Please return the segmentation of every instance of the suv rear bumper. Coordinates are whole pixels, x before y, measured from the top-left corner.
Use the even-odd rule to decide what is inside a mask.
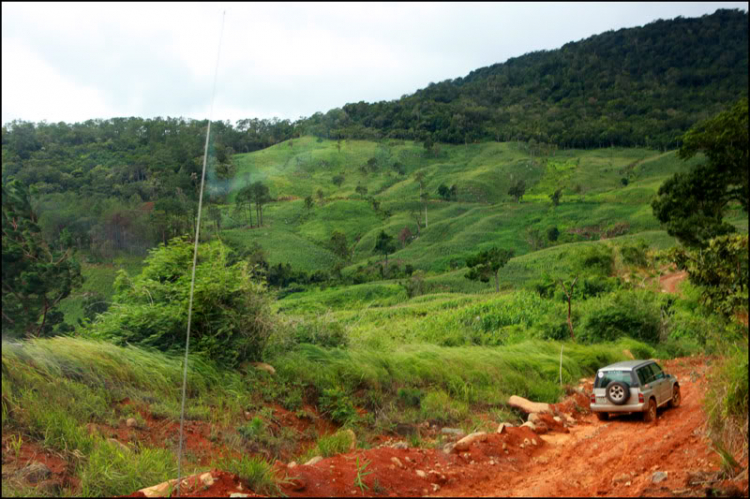
[[[595,404],[590,404],[590,408],[592,412],[610,412],[614,413],[619,412],[645,412],[647,408],[647,404],[645,403],[629,404],[625,405],[603,404]]]

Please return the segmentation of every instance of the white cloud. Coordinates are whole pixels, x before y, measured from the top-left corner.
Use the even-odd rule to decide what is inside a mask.
[[[61,76],[57,71],[17,40],[2,37],[2,118],[4,123],[16,118],[34,121],[46,120],[51,122],[62,121],[81,121],[92,118],[112,116],[116,111],[106,105],[99,89],[75,83]]]

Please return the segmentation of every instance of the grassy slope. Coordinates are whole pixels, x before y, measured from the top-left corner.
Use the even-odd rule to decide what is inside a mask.
[[[329,268],[337,259],[325,246],[333,230],[342,230],[352,244],[358,235],[360,241],[354,245],[354,264],[380,259],[372,251],[377,233],[383,230],[395,236],[406,226],[416,235],[417,230],[411,211],[419,211],[419,188],[413,177],[418,170],[425,173],[425,190],[431,198],[427,203],[429,227],[411,244],[395,253],[393,259],[426,270],[441,272],[448,270],[450,259],[462,259],[479,249],[496,244],[514,249],[518,256],[532,251],[525,231],[535,229],[543,233],[551,226],[556,226],[563,232],[560,242],[572,242],[582,238],[566,231],[595,226],[606,229],[618,223],[628,223],[630,233],[659,229],[649,204],[663,180],[686,167],[672,152],[664,153],[641,149],[560,150],[553,157],[541,158],[531,157],[514,143],[487,143],[464,146],[443,146],[439,157],[426,157],[418,144],[400,141],[383,144],[360,141],[342,141],[340,152],[336,142],[303,137],[258,152],[236,156],[238,169],[233,186],[235,190],[248,181],[263,180],[269,184],[272,196],[288,200],[267,206],[265,218],[267,227],[256,230],[241,228],[248,222],[227,218],[225,237],[248,244],[255,240],[265,248],[272,263],[288,262],[301,269],[310,271]],[[358,185],[367,186],[369,194],[381,202],[381,210],[391,209],[392,215],[388,218],[378,213],[354,191]],[[511,183],[520,178],[526,182],[528,192],[521,203],[516,203],[506,194]],[[448,202],[439,199],[436,193],[439,184],[458,185],[457,201]],[[309,211],[304,208],[303,198],[321,189],[327,199]],[[358,168],[374,157],[380,166],[377,172],[364,174]],[[554,209],[548,197],[557,188],[563,188],[562,204]],[[397,161],[405,165],[406,175],[400,176],[390,166]],[[337,188],[330,179],[342,173],[346,180]],[[620,182],[625,176],[630,180],[626,187]],[[231,208],[225,207],[226,216],[231,216]]]
[[[628,237],[644,237],[650,244],[663,249],[675,241],[660,230],[649,204],[664,180],[689,166],[677,158],[674,151],[665,153],[642,149],[561,150],[546,158],[532,157],[516,143],[486,143],[463,146],[442,145],[439,157],[425,156],[423,148],[414,142],[322,141],[306,136],[253,153],[235,156],[237,168],[228,205],[223,206],[222,239],[246,247],[257,241],[266,251],[270,264],[289,263],[296,269],[308,271],[328,270],[340,260],[326,245],[333,230],[344,231],[353,250],[352,260],[344,273],[354,272],[359,265],[379,262],[383,256],[373,253],[376,236],[382,229],[395,237],[406,226],[416,235],[417,229],[412,213],[420,212],[419,188],[413,173],[424,171],[429,225],[420,236],[388,258],[402,266],[408,263],[427,272],[433,291],[481,293],[488,287],[463,279],[464,270],[451,271],[452,260],[460,266],[468,255],[493,245],[514,249],[517,255],[501,273],[503,282],[516,286],[522,284],[572,243],[581,242],[585,238],[569,231],[592,227],[605,230],[619,223],[629,223]],[[83,265],[87,281],[81,290],[63,302],[63,310],[72,322],[82,316],[83,295],[92,291],[111,297],[116,267],[123,267],[130,273],[139,271],[139,259],[131,257],[113,265]],[[249,229],[246,215],[236,214],[232,202],[237,190],[250,181],[264,180],[278,201],[265,206],[263,228]],[[555,246],[536,253],[530,244],[527,232],[536,230],[543,236],[552,225],[562,232]],[[520,204],[506,195],[511,182],[520,178],[526,181],[528,191]],[[449,202],[439,199],[436,193],[439,184],[458,186],[457,200]],[[361,184],[382,204],[380,214],[354,190]],[[749,221],[743,212],[730,212],[728,220],[746,233]],[[553,208],[548,196],[558,188],[563,188],[562,204]],[[378,171],[365,174],[359,170],[371,158],[378,159]],[[312,210],[305,209],[303,199],[312,194],[317,202]],[[403,164],[407,174],[399,176],[391,166],[396,162]],[[346,179],[339,188],[332,183],[332,178],[341,173]],[[324,191],[325,201],[317,201],[317,191]],[[394,291],[393,282],[381,284]],[[205,232],[216,233],[210,223]],[[391,217],[384,216],[383,210],[391,210]],[[630,179],[625,187],[620,179]],[[374,292],[382,298],[384,290]]]

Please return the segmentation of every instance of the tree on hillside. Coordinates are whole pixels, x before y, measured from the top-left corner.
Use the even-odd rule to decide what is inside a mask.
[[[747,214],[749,193],[748,176],[748,99],[742,99],[730,109],[693,128],[682,137],[683,144],[678,153],[680,158],[687,160],[699,153],[705,154],[707,161],[695,167],[689,173],[677,173],[660,187],[657,198],[652,203],[653,213],[666,228],[668,233],[687,246],[704,248],[712,238],[734,232],[735,227],[722,219],[730,203],[739,203]]]
[[[560,232],[557,226],[550,226],[547,230],[546,235],[547,233],[547,238],[550,242],[554,242],[558,240],[560,233]]]
[[[350,252],[347,241],[346,235],[342,232],[336,229],[331,235],[329,242],[330,247],[332,252],[342,259],[346,261],[350,258]]]
[[[220,208],[213,204],[208,207],[208,215],[210,220],[214,222],[217,233],[221,230],[221,226],[222,214]]]
[[[414,176],[415,181],[419,183],[419,197],[422,204],[422,208],[424,212],[425,228],[428,228],[428,224],[427,211],[425,202],[427,198],[423,190],[424,185],[425,175],[424,171],[417,171]]]
[[[338,187],[342,185],[345,180],[345,176],[343,174],[339,174],[332,177],[332,183]]]
[[[29,188],[19,181],[14,180],[2,186],[2,330],[17,336],[35,337],[52,333],[54,326],[63,324],[64,315],[57,308],[58,304],[83,282],[78,262],[72,259],[73,251],[68,240],[68,247],[60,249],[49,246],[41,236],[36,216],[31,206]]]
[[[367,187],[360,185],[358,185],[355,189],[355,193],[356,191],[360,195],[363,200],[366,195],[367,195],[368,191]]]
[[[679,268],[688,271],[690,282],[701,287],[701,297],[704,304],[727,317],[735,313],[748,310],[748,235],[722,235],[710,240],[707,247],[698,250],[681,247],[673,248],[670,253],[670,259],[676,263]]]
[[[252,217],[254,198],[255,192],[251,184],[249,184],[239,190],[235,199],[235,205],[238,212],[246,209],[250,227],[253,227],[253,215]]]
[[[314,205],[314,201],[312,196],[308,196],[304,199],[305,207],[307,210],[311,210],[312,209]]]
[[[251,185],[252,189],[253,197],[255,204],[257,216],[259,227],[263,227],[263,217],[262,215],[263,205],[267,203],[271,200],[269,189],[266,185],[259,181],[254,183]]]
[[[582,275],[594,276],[601,278],[609,276],[614,271],[614,255],[611,247],[604,245],[593,245],[585,248],[576,255],[573,262],[569,278],[558,277],[556,280],[558,284],[562,289],[566,298],[568,307],[567,314],[567,322],[571,336],[571,339],[575,340],[574,330],[571,316],[572,300],[576,284]]]
[[[316,195],[319,202],[322,203],[325,197],[325,194],[323,190],[319,188],[316,192]]]
[[[441,184],[438,188],[438,195],[442,197],[444,200],[449,201],[455,197],[457,189],[455,184],[449,188],[445,184]]]
[[[500,249],[496,247],[482,251],[476,255],[467,258],[466,264],[471,270],[464,276],[471,280],[478,280],[482,282],[489,282],[490,277],[494,275],[496,292],[499,292],[499,270],[505,266],[514,254],[513,250]]]
[[[417,227],[417,236],[415,237],[419,238],[421,229],[421,212],[420,214],[418,210],[413,210],[409,212],[411,217],[414,220]]]
[[[519,179],[512,184],[508,192],[508,194],[514,198],[516,202],[520,202],[526,190],[526,185],[524,179]]]
[[[270,310],[270,301],[264,282],[254,277],[251,267],[247,261],[232,262],[232,252],[218,240],[199,245],[190,341],[190,351],[228,367],[235,367],[247,360],[259,360],[265,344],[275,327],[275,320]],[[122,345],[129,344],[169,352],[185,343],[193,254],[193,244],[186,238],[179,238],[152,250],[146,259],[144,268],[138,276],[129,277],[123,270],[119,271],[114,285],[116,292],[113,306],[90,325],[87,334],[94,338],[107,340]]]
[[[409,228],[405,226],[401,231],[399,234],[398,238],[402,245],[402,248],[405,247],[407,242],[412,239],[412,234]]]
[[[396,251],[396,248],[393,242],[393,236],[389,235],[384,231],[381,230],[381,233],[377,236],[376,243],[374,249],[375,252],[382,253],[385,257],[385,271],[387,271],[388,263],[388,255]]]
[[[553,193],[549,195],[549,197],[553,204],[553,206],[557,207],[560,203],[560,202],[562,195],[562,188],[557,188]]]

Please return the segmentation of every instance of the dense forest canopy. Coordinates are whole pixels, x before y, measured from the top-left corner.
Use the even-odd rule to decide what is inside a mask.
[[[659,20],[642,27],[608,32],[577,42],[571,42],[556,50],[535,52],[471,72],[467,77],[435,83],[399,100],[369,104],[363,102],[348,104],[341,109],[311,118],[318,132],[326,132],[332,137],[371,138],[381,136],[415,139],[431,136],[434,141],[453,143],[473,142],[479,140],[533,140],[567,147],[638,146],[672,148],[678,146],[679,136],[695,123],[712,115],[748,92],[748,15],[743,11],[719,10],[700,18]]]

